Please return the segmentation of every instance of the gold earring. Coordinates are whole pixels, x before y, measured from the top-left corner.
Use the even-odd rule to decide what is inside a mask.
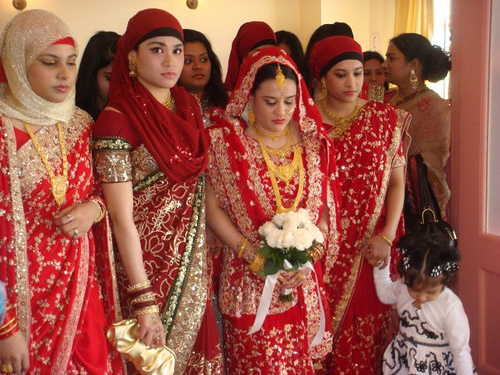
[[[131,63],[129,63],[129,76],[132,77],[136,77],[137,75],[137,68],[135,64]]]
[[[411,69],[409,80],[411,86],[413,90],[416,90],[418,86],[418,77],[417,77],[414,69]]]
[[[250,126],[254,126],[254,125],[256,121],[255,114],[252,107],[249,107],[248,112],[248,122]]]

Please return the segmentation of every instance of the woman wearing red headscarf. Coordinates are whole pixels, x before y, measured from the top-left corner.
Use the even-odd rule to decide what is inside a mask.
[[[96,186],[93,179],[90,147],[91,119],[89,115],[74,106],[76,73],[77,48],[66,25],[52,13],[41,10],[29,10],[19,14],[8,23],[0,38],[0,204],[0,280],[6,284],[8,299],[6,316],[0,328],[0,373],[71,374],[122,374],[121,357],[108,344],[104,333],[107,325],[119,317],[119,307],[114,295],[113,258],[106,252],[111,246],[96,250],[97,235],[93,232],[92,225],[102,220],[105,224],[105,207],[99,197],[92,195]],[[95,258],[99,255],[102,260],[97,271]],[[102,290],[97,284],[103,280]]]
[[[182,88],[175,86],[183,67],[183,30],[175,17],[161,9],[145,9],[129,20],[125,34],[119,39],[112,74],[108,107],[101,113],[93,134],[96,169],[109,210],[120,259],[117,275],[124,317],[137,317],[139,323],[138,336],[146,345],[159,346],[165,344],[176,354],[175,373],[220,373],[222,366],[220,347],[213,310],[208,308],[210,284],[210,269],[208,252],[205,245],[204,208],[205,186],[204,172],[207,164],[207,141],[199,108],[195,99]]]
[[[325,129],[332,140],[337,151],[337,165],[342,196],[340,209],[342,228],[340,251],[336,254],[327,254],[325,276],[335,339],[330,373],[380,374],[382,354],[392,333],[390,325],[391,308],[379,302],[375,291],[371,264],[381,267],[388,266],[390,253],[395,263],[397,257],[393,243],[401,227],[401,216],[404,197],[404,175],[405,157],[402,143],[410,116],[405,112],[375,101],[368,102],[358,98],[363,82],[363,55],[360,45],[351,38],[343,36],[333,36],[318,42],[313,48],[309,64],[315,79],[321,82],[324,100],[317,103],[322,115]]]
[[[240,66],[244,60],[252,51],[265,46],[276,46],[277,44],[275,33],[269,25],[261,21],[252,21],[244,24],[240,27],[234,40],[233,41],[228,63],[227,74],[225,82],[228,91],[232,91],[235,87],[239,72]]]
[[[310,252],[315,262],[315,274],[306,269],[278,276],[276,289],[266,288],[267,282],[259,273],[259,227],[279,213],[305,209],[314,223],[324,230],[328,248],[334,253],[338,245],[338,220],[334,153],[328,138],[320,130],[321,118],[310,98],[304,82],[290,57],[278,47],[266,47],[248,56],[241,68],[238,81],[224,114],[214,116],[215,124],[208,129],[211,143],[208,173],[210,182],[207,192],[207,224],[224,245],[222,252],[223,263],[218,299],[224,322],[224,340],[228,374],[257,374],[314,374],[314,360],[320,361],[331,351],[331,335],[327,308],[322,309],[318,294],[324,295],[321,264],[324,247],[318,247]],[[279,298],[280,288],[293,288],[292,301],[283,303]],[[263,299],[270,303],[267,314],[260,314]],[[262,326],[256,325],[260,317],[265,317]],[[248,121],[243,117],[248,106]]]

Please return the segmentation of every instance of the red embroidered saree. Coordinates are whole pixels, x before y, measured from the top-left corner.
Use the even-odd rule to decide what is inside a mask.
[[[60,208],[55,202],[45,167],[31,140],[17,148],[15,131],[9,118],[0,117],[0,228],[2,235],[0,246],[0,279],[6,283],[10,303],[15,309],[22,333],[27,340],[30,354],[30,373],[47,374],[80,373],[97,374],[119,374],[122,370],[120,356],[108,345],[105,335],[106,326],[120,317],[112,274],[114,267],[113,259],[105,253],[106,247],[98,249],[102,263],[98,275],[95,264],[96,252],[94,235],[92,228],[87,235],[74,240],[63,233],[53,224],[53,214],[68,206],[88,200],[95,187],[92,175],[92,164],[90,150],[91,118],[81,110],[77,110],[70,122],[63,125],[68,164],[68,188],[65,202]],[[51,164],[56,167],[55,174],[61,175],[61,158],[59,147],[57,126],[46,126],[37,132],[37,137]],[[100,291],[98,280],[107,280]]]
[[[279,290],[274,290],[269,311],[260,330],[251,335],[247,334],[254,321],[265,282],[249,270],[245,261],[224,245],[222,252],[222,268],[218,298],[224,324],[224,339],[227,369],[229,374],[248,374],[251,370],[260,374],[314,374],[314,360],[320,360],[330,352],[332,336],[328,326],[321,343],[311,349],[310,345],[319,327],[320,313],[317,289],[319,285],[323,299],[324,293],[320,261],[315,264],[316,277],[311,273],[304,283],[293,291],[293,302],[279,302]],[[240,77],[224,115],[214,117],[214,125],[208,129],[210,141],[208,176],[218,202],[243,236],[255,244],[259,243],[258,228],[275,215],[277,205],[269,174],[258,142],[244,133],[247,125],[241,116],[245,110],[257,71],[264,65],[278,62],[291,68],[298,74],[297,70],[287,55],[277,48],[269,47],[261,50],[247,58],[240,71]],[[315,223],[319,223],[320,217],[326,210],[330,232],[331,246],[336,247],[337,225],[336,183],[333,150],[327,137],[318,130],[319,114],[313,104],[301,79],[298,86],[297,101],[294,118],[298,121],[302,140],[299,144],[306,173],[304,188],[298,207],[308,209]],[[290,207],[296,198],[299,184],[299,174],[296,170],[288,185],[278,179],[278,186],[284,207]],[[293,156],[293,151],[289,151],[284,162],[289,164]],[[328,322],[328,311],[324,302]]]
[[[392,339],[390,325],[391,307],[379,302],[374,287],[372,266],[366,261],[358,249],[363,242],[373,236],[384,223],[384,202],[392,169],[405,164],[402,141],[408,121],[408,114],[378,102],[368,102],[363,107],[358,117],[338,139],[333,139],[337,153],[337,164],[340,186],[342,193],[340,213],[343,232],[340,241],[340,250],[338,254],[328,254],[326,261],[325,282],[330,302],[333,330],[335,338],[331,368],[332,373],[352,373],[354,368],[358,374],[376,374],[380,372],[381,358],[386,345]],[[393,264],[398,260],[397,251],[393,248],[391,255]],[[327,132],[333,128],[330,124],[324,124]]]

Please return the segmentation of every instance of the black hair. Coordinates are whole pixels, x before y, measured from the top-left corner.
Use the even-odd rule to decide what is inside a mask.
[[[437,82],[445,78],[447,74],[451,69],[451,55],[447,52],[443,51],[442,48],[436,45],[432,45],[428,39],[421,35],[416,33],[404,33],[395,37],[390,40],[403,54],[408,62],[409,62],[416,58],[419,59],[422,66],[422,79],[433,82]]]
[[[260,68],[256,75],[253,87],[251,93],[253,95],[260,85],[263,82],[267,80],[275,80],[278,70],[278,63],[273,63],[271,64],[267,64]],[[281,69],[283,74],[285,78],[292,79],[298,86],[298,79],[294,71],[290,67],[280,64]]]
[[[282,43],[287,45],[289,48],[291,53],[290,54],[291,57],[300,71],[304,64],[304,52],[303,47],[298,37],[294,33],[282,30],[275,33],[277,40],[278,45]]]
[[[211,105],[222,108],[226,107],[228,100],[228,93],[222,79],[222,70],[220,61],[214,51],[208,38],[202,33],[198,31],[190,29],[184,29],[184,44],[188,43],[201,42],[206,49],[211,65],[210,77],[208,82],[204,89],[205,95],[209,98]],[[179,79],[178,83],[181,87],[182,85]]]
[[[363,58],[365,62],[369,60],[375,59],[379,61],[381,64],[384,63],[385,60],[383,56],[379,53],[375,51],[366,51],[364,52],[363,53]]]
[[[318,27],[313,33],[310,38],[306,49],[303,66],[301,70],[303,73],[304,79],[308,88],[310,91],[311,96],[313,96],[314,87],[313,82],[314,81],[313,76],[309,68],[309,64],[310,56],[313,47],[318,41],[322,40],[331,36],[346,36],[354,38],[354,36],[351,27],[347,23],[341,22],[336,22],[329,24],[324,24]]]
[[[364,52],[363,53],[363,58],[364,62],[371,60],[378,60],[382,65],[385,61],[384,57],[379,53],[376,51],[366,51]],[[387,90],[389,89],[389,84],[386,80],[384,83],[384,87],[386,91]]]
[[[102,110],[98,105],[98,92],[97,76],[98,70],[107,66],[113,61],[116,51],[116,45],[120,35],[111,31],[99,31],[90,38],[84,51],[82,57],[78,72],[76,83],[76,105],[90,114],[95,121]]]
[[[406,285],[411,288],[417,286],[421,287],[434,286],[442,284],[446,286],[452,285],[456,278],[456,273],[460,259],[460,254],[456,247],[456,242],[439,235],[419,236],[409,234],[402,237],[398,242],[398,246],[403,255],[398,265],[398,270]]]

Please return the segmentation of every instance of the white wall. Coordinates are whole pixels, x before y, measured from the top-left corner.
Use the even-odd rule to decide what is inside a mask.
[[[384,31],[385,27],[393,28],[393,18],[394,0],[221,0],[199,0],[198,10],[189,10],[183,0],[28,0],[27,9],[41,8],[54,12],[66,22],[73,32],[82,50],[85,46],[87,41],[98,30],[112,30],[120,33],[124,33],[128,19],[141,9],[152,7],[164,9],[176,16],[183,27],[197,29],[208,36],[225,69],[232,41],[240,25],[248,21],[259,20],[267,22],[276,30],[286,29],[295,33],[302,39],[304,49],[312,32],[323,23],[341,21],[349,23],[354,31],[355,37],[365,49],[370,48],[371,33],[378,32],[381,36],[381,50],[384,54],[389,35]],[[0,0],[0,28],[2,29],[9,19],[18,12],[11,6],[11,0]]]

